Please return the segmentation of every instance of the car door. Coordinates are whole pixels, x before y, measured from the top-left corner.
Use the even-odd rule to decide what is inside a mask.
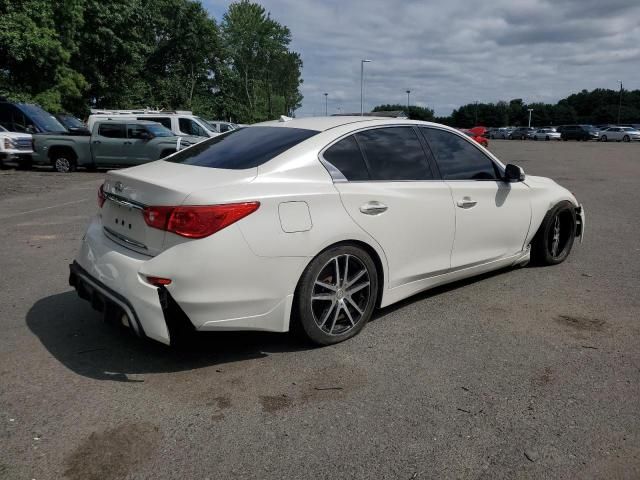
[[[502,174],[498,165],[484,152],[466,138],[450,131],[433,127],[424,127],[420,129],[424,134],[434,154],[441,176],[450,187],[455,211],[455,236],[451,259],[451,269],[458,269],[480,264],[513,255],[523,250],[523,245],[530,225],[531,213],[528,187],[521,182],[509,183],[501,180]]]
[[[335,184],[345,208],[355,223],[375,239],[385,253],[388,264],[389,287],[394,288],[447,270],[450,266],[450,256],[454,233],[454,211],[449,187],[434,176],[427,154],[426,146],[413,126],[396,126],[390,127],[367,129],[344,138],[323,151],[323,159],[340,172],[341,176]]]
[[[622,134],[621,136],[622,130],[621,132],[622,129],[618,127],[610,128],[608,132],[607,130],[607,135],[608,139],[617,141],[621,140]]]
[[[137,165],[151,161],[150,155],[151,149],[149,144],[151,140],[151,136],[145,126],[140,124],[127,124],[127,139],[124,143],[122,163],[124,165]]]
[[[94,159],[96,165],[116,165],[120,163],[122,157],[124,144],[126,140],[125,123],[98,123],[96,133],[91,139],[91,146]]]

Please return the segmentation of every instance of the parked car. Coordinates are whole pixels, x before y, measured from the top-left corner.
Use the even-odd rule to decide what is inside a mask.
[[[599,133],[597,129],[591,125],[564,125],[561,132],[561,137],[563,141],[572,140],[599,140]]]
[[[507,139],[509,138],[509,134],[514,130],[508,127],[501,127],[499,128],[494,128],[489,130],[488,134],[490,139]]]
[[[610,140],[627,142],[640,140],[640,131],[631,127],[614,126],[616,127],[611,127],[600,132],[600,141],[606,142]]]
[[[465,129],[461,130],[463,132],[468,136],[481,145],[486,148],[488,148],[489,143],[487,139],[482,135],[477,133],[470,130],[463,130]]]
[[[218,133],[223,133],[240,128],[238,125],[230,122],[210,120],[207,120],[206,123],[211,126],[214,131]]]
[[[535,128],[531,127],[519,127],[515,129],[510,133],[508,138],[511,140],[518,139],[522,140],[526,140],[529,136],[531,134],[535,131]]]
[[[110,113],[104,113],[105,111],[101,110],[102,113],[91,113],[86,124],[91,131],[95,121],[100,120],[115,120],[119,119],[134,120],[143,120],[156,122],[161,124],[170,130],[176,135],[202,137],[214,137],[220,134],[202,118],[195,116],[189,111],[156,112],[152,113],[120,113],[120,111],[114,111]]]
[[[323,346],[346,340],[361,331],[376,308],[388,306],[429,288],[501,268],[535,262],[549,266],[563,262],[584,230],[584,211],[571,192],[546,177],[526,176],[519,166],[504,164],[461,132],[443,125],[410,120],[357,117],[295,118],[264,123],[228,132],[157,162],[108,173],[99,191],[99,213],[90,223],[70,272],[70,282],[81,298],[141,336],[172,345],[195,331],[257,330],[283,332],[295,326],[312,341]]]
[[[0,168],[4,168],[7,162],[17,162],[19,166],[25,167],[31,165],[31,156],[33,152],[32,147],[32,135],[14,132],[10,132],[2,126],[0,126]]]
[[[170,130],[155,122],[131,120],[95,121],[91,135],[87,136],[40,134],[34,136],[34,163],[51,164],[56,171],[65,173],[73,171],[80,165],[88,168],[137,165],[163,158],[202,140],[198,137],[182,137],[174,135]]]
[[[561,133],[557,132],[555,128],[542,128],[534,131],[532,135],[532,139],[536,141],[539,140],[545,140],[547,141],[552,140],[556,140],[561,141]]]
[[[92,134],[84,123],[79,119],[72,115],[68,114],[57,114],[53,116],[72,134],[75,135],[84,135],[88,136]]]
[[[0,125],[10,132],[30,133],[63,133],[67,131],[63,125],[52,115],[37,105],[31,104],[12,102],[4,100],[0,96]]]

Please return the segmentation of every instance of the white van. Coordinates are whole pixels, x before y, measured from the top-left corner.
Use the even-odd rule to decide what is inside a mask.
[[[94,122],[98,120],[117,120],[121,119],[132,120],[141,120],[158,122],[170,130],[177,135],[185,136],[214,137],[220,134],[215,128],[199,117],[195,116],[189,111],[138,111],[116,110],[112,111],[95,109],[88,118],[87,125],[91,132]]]

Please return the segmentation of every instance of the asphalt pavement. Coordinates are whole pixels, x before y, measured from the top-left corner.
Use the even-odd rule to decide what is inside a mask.
[[[575,193],[587,211],[586,237],[565,263],[554,267],[509,269],[433,290],[378,312],[360,336],[338,345],[315,349],[286,334],[235,333],[202,335],[184,352],[135,338],[103,321],[67,284],[68,269],[89,219],[96,210],[96,191],[103,173],[58,174],[48,171],[0,171],[0,479],[307,479],[389,479],[640,478],[640,145],[611,143],[491,141],[490,147],[503,161],[519,164],[527,173],[552,177]]]

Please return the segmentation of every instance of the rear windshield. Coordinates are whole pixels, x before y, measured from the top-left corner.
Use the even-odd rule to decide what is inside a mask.
[[[214,168],[239,170],[257,167],[320,132],[313,130],[283,127],[269,127],[257,126],[234,130],[199,143],[185,150],[179,152],[166,160],[170,162]]]

